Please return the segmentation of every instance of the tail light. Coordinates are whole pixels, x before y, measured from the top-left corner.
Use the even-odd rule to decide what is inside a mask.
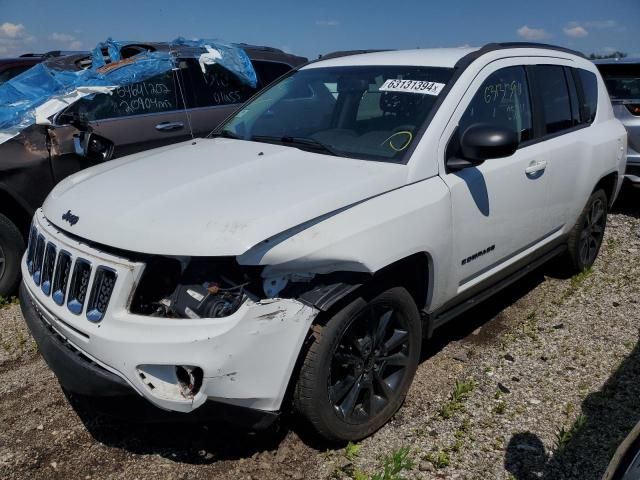
[[[625,104],[626,107],[632,115],[636,116],[640,116],[640,103],[631,103],[629,104]]]

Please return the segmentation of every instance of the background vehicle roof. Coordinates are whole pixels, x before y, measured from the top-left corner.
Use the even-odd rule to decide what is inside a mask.
[[[128,58],[144,51],[172,52],[177,57],[191,57],[202,52],[202,48],[185,45],[179,45],[168,42],[130,42],[121,47],[120,51],[123,58]],[[272,47],[251,45],[242,43],[237,45],[245,51],[251,60],[260,60],[284,63],[294,67],[307,62],[307,58],[294,55]],[[51,57],[47,58],[47,64],[59,69],[79,70],[91,66],[91,53],[88,52],[70,54],[65,56]],[[103,55],[108,56],[107,49],[103,47]]]
[[[592,60],[597,65],[601,65],[624,64],[640,64],[640,57],[625,57],[623,58],[618,58],[600,59]]]
[[[19,57],[14,58],[4,58],[0,59],[0,67],[4,68],[8,68],[16,66],[28,66],[35,65],[44,59],[40,57],[35,58],[31,57],[25,58]]]

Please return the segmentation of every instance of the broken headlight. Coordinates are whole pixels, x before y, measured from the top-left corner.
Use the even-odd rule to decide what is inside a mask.
[[[233,314],[247,298],[256,300],[260,297],[252,292],[261,292],[262,288],[260,275],[261,267],[242,267],[232,258],[211,258],[207,257],[185,258],[175,258],[155,256],[146,260],[146,266],[139,284],[132,298],[130,309],[132,313],[160,317],[193,319],[202,318],[221,318]]]

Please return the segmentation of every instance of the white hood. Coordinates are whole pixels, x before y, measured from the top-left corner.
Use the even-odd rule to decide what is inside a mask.
[[[44,215],[58,227],[82,238],[125,250],[155,254],[195,256],[231,256],[240,255],[258,243],[279,233],[330,212],[404,185],[407,177],[407,166],[351,159],[306,152],[292,147],[226,139],[198,139],[194,145],[191,141],[106,163],[78,173],[62,182],[51,192],[43,207]],[[61,217],[68,211],[79,218],[73,226]]]

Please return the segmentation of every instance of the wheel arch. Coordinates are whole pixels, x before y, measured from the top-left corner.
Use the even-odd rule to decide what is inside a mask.
[[[593,193],[600,189],[604,190],[608,200],[609,207],[611,207],[615,198],[616,191],[618,179],[618,172],[611,172],[600,179],[596,185],[591,193]]]
[[[2,214],[12,221],[20,231],[22,235],[26,238],[33,213],[31,209],[18,197],[14,195],[2,184],[0,184],[0,214]]]

